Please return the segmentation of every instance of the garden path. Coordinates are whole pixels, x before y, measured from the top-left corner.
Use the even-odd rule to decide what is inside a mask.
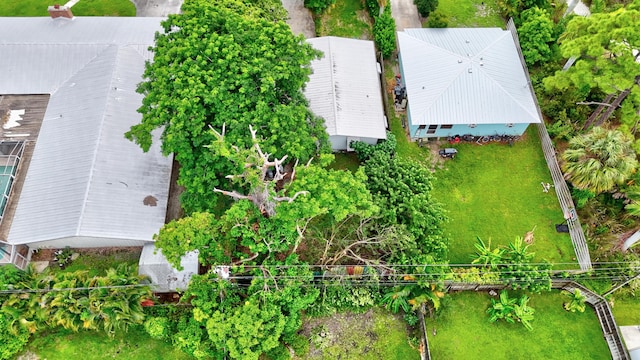
[[[395,21],[397,31],[402,31],[406,28],[420,28],[422,27],[419,14],[416,5],[414,5],[413,0],[391,0],[391,5],[392,15]]]
[[[283,6],[287,11],[289,15],[287,22],[294,34],[301,34],[305,36],[305,38],[312,38],[316,36],[315,31],[315,24],[311,12],[307,9],[304,6],[303,0],[281,0]]]

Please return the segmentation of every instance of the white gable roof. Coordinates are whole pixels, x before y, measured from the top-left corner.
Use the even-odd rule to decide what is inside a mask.
[[[403,32],[397,32],[405,85],[407,89],[408,104],[412,125],[446,124],[541,123],[525,73],[526,69],[520,60],[515,43],[509,31],[496,28],[448,28],[444,29],[407,29]]]
[[[312,61],[311,65],[313,72],[304,91],[311,109],[315,114],[324,118],[327,129],[329,135],[377,138],[386,139],[386,126],[378,70],[373,42],[369,41],[335,37],[321,37],[306,39],[314,48],[323,52],[324,56],[320,59]]]
[[[0,68],[9,72],[0,83],[0,94],[51,94],[8,236],[8,241],[16,244],[50,240],[76,236],[149,241],[164,223],[172,159],[162,156],[159,146],[154,145],[148,153],[143,153],[138,146],[124,138],[124,134],[131,126],[140,122],[142,116],[136,112],[142,101],[142,95],[136,93],[137,84],[142,81],[145,61],[152,59],[148,47],[153,45],[155,32],[161,30],[159,18],[93,18],[55,19],[43,18],[0,18],[0,53]],[[156,206],[143,205],[146,197],[155,198]]]

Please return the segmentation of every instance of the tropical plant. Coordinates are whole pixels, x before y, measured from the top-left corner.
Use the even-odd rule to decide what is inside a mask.
[[[514,323],[519,322],[529,330],[533,329],[531,323],[534,318],[534,309],[528,306],[529,298],[525,295],[523,295],[519,298],[510,298],[508,292],[503,290],[500,294],[498,302],[492,298],[491,301],[491,306],[486,310],[490,317],[489,321],[493,323],[499,320],[503,320],[509,323]]]
[[[573,312],[584,312],[586,308],[585,301],[586,303],[586,298],[579,289],[574,289],[573,292],[565,290],[562,291],[562,294],[566,295],[571,299],[567,302],[563,303],[563,307],[568,311]]]
[[[506,250],[498,247],[491,249],[491,242],[490,238],[487,244],[479,237],[477,237],[477,241],[474,245],[476,249],[476,254],[471,256],[473,257],[472,264],[480,264],[494,268],[503,262],[503,258]]]
[[[10,325],[3,313],[0,313],[0,360],[6,360],[13,359],[27,344],[31,335],[26,329],[20,329],[16,332],[10,331]]]
[[[401,308],[406,314],[411,310],[411,306],[409,304],[409,297],[411,293],[411,287],[397,287],[386,293],[382,298],[382,302],[386,308],[390,310],[394,313],[397,313]]]
[[[618,185],[622,184],[635,172],[637,165],[636,155],[631,146],[631,139],[620,131],[614,130],[608,130],[600,127],[596,127],[586,134],[576,136],[570,140],[569,147],[562,155],[563,162],[562,167],[565,175],[577,189],[592,191],[596,194],[611,190]]]

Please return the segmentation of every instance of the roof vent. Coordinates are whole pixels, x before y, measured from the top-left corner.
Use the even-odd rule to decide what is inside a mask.
[[[472,68],[468,68],[468,73],[472,73]]]
[[[465,42],[468,44],[469,42],[470,44],[470,40],[467,39]]]
[[[463,62],[462,59],[458,59],[458,63],[462,63]]]

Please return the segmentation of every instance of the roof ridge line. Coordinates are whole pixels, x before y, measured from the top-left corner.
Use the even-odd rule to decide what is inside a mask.
[[[486,69],[485,71],[481,65],[480,68],[480,73],[482,73],[504,93],[510,98],[511,98],[514,103],[526,113],[533,117],[537,119],[537,112],[535,115],[528,111],[523,105],[523,104],[514,97],[511,92],[507,91],[501,84],[490,75],[486,74]],[[510,40],[512,39],[511,34],[508,30],[503,35],[494,41],[490,46],[491,46],[498,42],[508,35]],[[525,66],[522,71],[528,71]],[[489,46],[488,46],[480,53],[483,53]],[[522,65],[521,61],[519,58],[518,61]],[[525,84],[525,87],[529,87],[528,84]]]
[[[108,96],[111,92],[113,88],[114,76],[119,60],[119,50],[117,45],[109,45],[101,54],[114,47],[116,52],[111,73],[110,80],[108,84],[107,97],[107,101],[105,104],[100,121],[99,130],[97,136],[97,141],[93,151],[93,158],[91,162],[91,167],[87,184],[83,198],[82,207],[79,214],[78,225],[76,229],[75,235],[79,236],[83,222],[89,193],[94,175],[95,169],[95,165],[98,154],[98,150],[100,143],[100,141],[104,127],[106,110],[110,98]]]
[[[338,117],[336,93],[335,87],[336,87],[334,76],[334,61],[333,54],[331,50],[331,37],[328,37],[327,42],[329,57],[330,76],[331,82],[330,80],[333,101],[334,123],[336,133],[338,133]]]

